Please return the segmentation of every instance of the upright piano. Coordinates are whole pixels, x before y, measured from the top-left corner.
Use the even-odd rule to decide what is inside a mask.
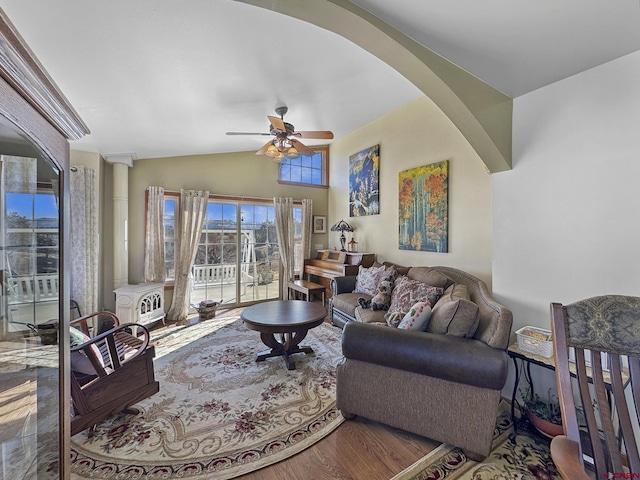
[[[360,265],[366,268],[372,266],[375,260],[375,254],[369,253],[343,252],[332,250],[318,250],[316,258],[304,259],[304,276],[308,280],[325,286],[327,299],[332,295],[330,284],[332,278],[342,276],[357,275]]]

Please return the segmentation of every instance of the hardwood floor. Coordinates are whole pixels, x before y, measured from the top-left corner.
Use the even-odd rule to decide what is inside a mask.
[[[334,480],[387,480],[395,475],[437,447],[439,443],[431,440],[358,417],[343,423],[333,432],[319,442],[288,459],[243,476],[236,477],[236,480]]]

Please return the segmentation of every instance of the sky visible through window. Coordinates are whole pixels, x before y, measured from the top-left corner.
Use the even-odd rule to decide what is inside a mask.
[[[323,185],[323,161],[321,152],[317,152],[310,156],[303,155],[294,159],[286,158],[284,162],[280,164],[280,180],[288,182],[316,185]]]
[[[14,212],[21,216],[29,219],[58,218],[58,208],[56,203],[55,196],[51,193],[36,194],[24,193],[7,193],[5,201],[6,203],[6,212],[9,214]]]
[[[245,228],[256,228],[266,222],[275,222],[275,210],[273,205],[261,205],[241,204],[241,220]],[[237,205],[233,203],[228,204],[216,202],[209,202],[207,210],[206,222],[211,222],[211,227],[215,225],[219,227],[225,226],[229,228],[235,229],[235,223],[237,220],[236,211]],[[175,201],[165,201],[165,225],[173,226],[175,215]],[[294,222],[298,223],[302,221],[302,209],[294,206],[293,213]]]

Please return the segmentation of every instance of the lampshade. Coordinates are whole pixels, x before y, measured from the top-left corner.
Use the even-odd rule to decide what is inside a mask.
[[[346,252],[345,246],[346,238],[344,234],[345,231],[352,232],[354,231],[354,228],[343,220],[342,219],[331,227],[331,231],[337,231],[341,232],[340,238],[341,248],[341,252]]]
[[[285,157],[283,153],[278,151],[273,157],[273,161],[278,163],[282,163],[285,161]]]
[[[298,151],[295,147],[292,146],[287,150],[286,155],[289,158],[294,159],[299,157],[300,155]]]
[[[274,157],[279,154],[279,152],[277,148],[274,144],[271,144],[267,149],[265,153],[265,155],[267,155],[273,157]]]
[[[332,231],[336,231],[345,232],[343,231],[353,232],[354,230],[355,229],[343,220],[341,218],[341,220],[332,226],[330,230]]]

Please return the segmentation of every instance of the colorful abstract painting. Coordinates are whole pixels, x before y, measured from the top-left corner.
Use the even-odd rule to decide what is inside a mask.
[[[349,209],[351,217],[369,215],[374,215],[379,214],[379,145],[375,145],[359,152],[349,157]]]
[[[448,252],[448,160],[399,172],[399,248],[405,250],[413,250],[439,252]]]

